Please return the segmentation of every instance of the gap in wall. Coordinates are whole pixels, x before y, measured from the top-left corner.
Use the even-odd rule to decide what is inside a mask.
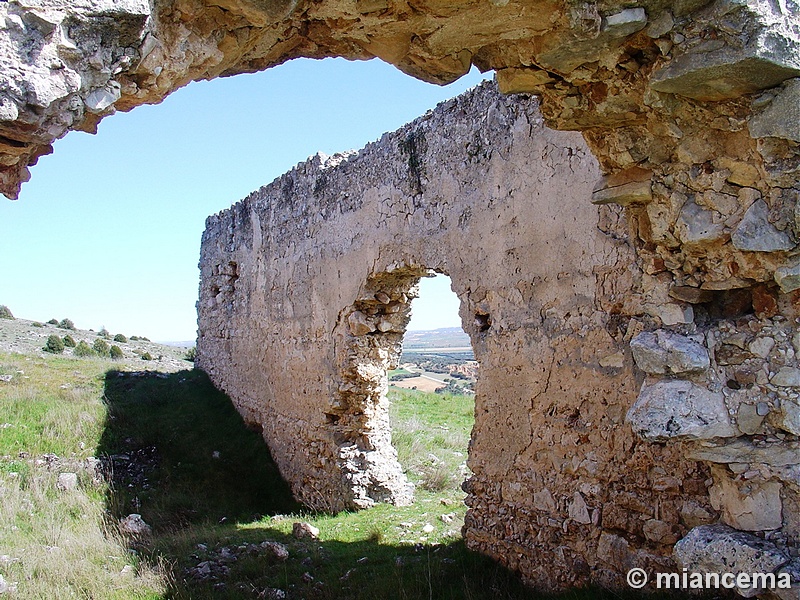
[[[474,388],[477,375],[477,368],[469,338],[461,327],[458,312],[459,300],[451,290],[449,277],[440,274],[433,278],[421,279],[419,297],[412,302],[412,317],[403,340],[403,353],[397,368],[389,372],[389,398],[391,406],[392,439],[405,474],[416,487],[415,504],[431,505],[430,519],[438,519],[437,528],[449,524],[454,538],[459,537],[466,509],[461,485],[470,475],[467,465],[468,444],[474,422]],[[419,532],[409,527],[409,535],[417,536]]]

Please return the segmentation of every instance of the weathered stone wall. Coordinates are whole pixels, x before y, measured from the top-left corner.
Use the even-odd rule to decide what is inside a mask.
[[[487,84],[351,155],[312,159],[208,221],[202,244],[198,363],[228,393],[248,421],[261,427],[281,470],[298,497],[315,508],[334,509],[368,506],[377,501],[410,502],[412,492],[396,462],[387,415],[386,372],[396,361],[417,281],[431,270],[448,274],[461,301],[460,313],[480,364],[475,424],[470,447],[466,534],[468,544],[515,569],[538,588],[553,589],[593,582],[621,588],[625,571],[634,566],[659,571],[674,569],[673,546],[694,527],[722,521],[747,531],[768,531],[784,545],[782,566],[796,537],[796,501],[775,475],[748,464],[748,486],[757,491],[756,510],[721,463],[743,463],[749,451],[764,457],[795,452],[785,437],[765,440],[760,451],[739,440],[735,448],[716,449],[715,441],[744,434],[738,403],[752,408],[748,427],[765,433],[779,413],[756,384],[769,338],[779,340],[769,351],[788,353],[792,345],[786,321],[763,322],[751,316],[735,324],[722,318],[725,302],[709,300],[697,310],[710,313],[703,327],[678,322],[690,309],[677,303],[660,317],[649,315],[641,299],[653,287],[639,268],[631,228],[620,210],[588,202],[600,170],[580,137],[544,128],[535,99],[502,97]],[[752,375],[733,391],[734,368],[710,361],[708,348],[736,348]],[[701,440],[690,448],[682,440]]]

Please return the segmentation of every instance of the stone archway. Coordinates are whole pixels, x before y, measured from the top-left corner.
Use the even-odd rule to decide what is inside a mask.
[[[625,564],[607,562],[597,548],[625,546],[647,566],[670,567],[672,544],[687,528],[648,508],[660,503],[676,512],[684,501],[713,515],[703,482],[709,474],[670,448],[640,443],[624,420],[642,377],[636,373],[627,340],[651,322],[624,313],[626,298],[641,284],[635,279],[634,256],[618,211],[587,203],[598,168],[579,136],[545,129],[535,100],[503,97],[486,84],[353,154],[310,160],[207,222],[202,249],[198,363],[231,397],[245,418],[260,425],[284,476],[300,499],[313,507],[336,510],[386,500],[406,503],[408,491],[392,454],[382,399],[386,366],[397,351],[405,323],[409,288],[428,268],[448,273],[461,303],[460,315],[481,366],[469,462],[467,544],[519,570],[529,581],[551,589],[594,581],[613,583]],[[670,530],[654,541],[627,542],[620,530],[651,521]],[[673,485],[665,473],[683,473],[681,484]]]

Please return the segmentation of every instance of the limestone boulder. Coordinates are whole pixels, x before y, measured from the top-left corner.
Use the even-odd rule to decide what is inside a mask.
[[[772,543],[750,534],[736,530],[723,524],[697,526],[675,545],[673,554],[679,566],[691,572],[712,573],[772,573],[789,562],[789,558]],[[737,588],[737,592],[744,597],[754,597],[765,590],[746,588]]]
[[[788,232],[778,230],[769,220],[769,208],[763,200],[757,200],[749,208],[738,226],[731,236],[731,240],[734,246],[741,250],[763,252],[783,251],[792,249],[795,244]]]
[[[748,123],[750,134],[755,138],[773,137],[800,142],[800,78],[788,80],[781,91],[774,96],[769,104],[751,117]]]
[[[704,346],[689,338],[663,330],[659,330],[652,332],[644,332],[636,336],[631,342],[631,348],[634,359],[638,367],[647,373],[658,375],[677,375],[685,373],[699,373],[708,369],[710,362],[708,352]]]
[[[636,401],[627,414],[627,420],[639,436],[650,441],[664,441],[672,439],[698,440],[733,437],[737,435],[736,429],[732,424],[723,395],[686,380],[666,380],[651,384],[644,384]]]
[[[761,482],[752,480],[746,481],[735,481],[729,478],[722,469],[715,467],[715,483],[710,489],[710,498],[713,507],[721,512],[724,522],[739,530],[750,531],[775,530],[781,527],[782,523],[781,483],[774,481]]]

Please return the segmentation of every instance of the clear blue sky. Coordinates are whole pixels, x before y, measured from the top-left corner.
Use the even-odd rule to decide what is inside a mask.
[[[0,255],[3,259],[0,299],[18,317],[39,320],[69,317],[81,328],[98,328],[165,341],[195,339],[199,244],[206,216],[224,209],[318,151],[328,154],[359,148],[481,81],[476,70],[450,86],[442,87],[421,83],[378,61],[358,62],[330,59],[324,61],[296,60],[263,73],[191,84],[156,106],[145,106],[104,119],[96,136],[74,132],[55,143],[55,154],[41,158],[16,202],[0,198]],[[415,302],[413,329],[458,325],[454,295],[449,301],[454,310],[441,311],[442,294],[449,289],[449,281],[439,278],[423,287],[423,297]],[[430,309],[424,305],[428,297],[435,298]],[[429,317],[438,305],[439,316]]]

